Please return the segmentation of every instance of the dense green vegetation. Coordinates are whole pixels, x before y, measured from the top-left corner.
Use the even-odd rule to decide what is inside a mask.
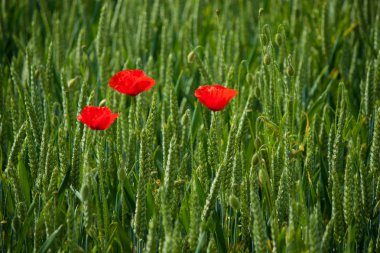
[[[7,0],[0,2],[0,252],[311,252],[380,252],[380,56],[380,2],[372,0],[331,1],[283,0],[252,1],[236,0],[133,0],[99,1]],[[153,88],[134,97],[123,95],[108,87],[110,76],[123,69],[142,69],[158,83]],[[201,85],[216,83],[240,91],[223,111],[211,112],[194,98],[194,90]],[[120,115],[111,127],[104,131],[93,131],[75,119],[85,105],[106,105]]]

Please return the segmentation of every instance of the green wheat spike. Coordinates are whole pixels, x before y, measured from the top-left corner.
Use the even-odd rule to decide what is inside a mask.
[[[218,58],[217,56],[218,62],[218,68],[219,80],[221,81],[224,79],[226,70],[225,63],[225,55],[224,57],[226,42],[226,35],[221,33],[219,33],[218,42]]]
[[[42,212],[45,215],[43,215],[45,218],[45,224],[46,236],[48,237],[53,233],[54,229],[54,198],[50,197],[47,201]]]
[[[171,252],[181,252],[182,248],[182,244],[183,244],[181,236],[181,224],[179,220],[177,219],[175,223],[174,228],[172,235],[171,242],[172,240],[172,245],[170,246],[171,250]]]
[[[57,15],[56,18],[54,20],[54,32],[53,37],[54,35],[54,48],[55,50],[54,57],[55,55],[56,65],[59,70],[62,66],[63,62],[63,47],[62,43],[61,26],[61,22]]]
[[[33,252],[36,253],[37,253],[38,248],[39,249],[43,242],[45,236],[44,227],[44,217],[42,212],[39,217],[35,216],[34,229],[34,233]]]
[[[179,140],[180,143],[181,131],[180,126],[179,111],[178,107],[177,96],[173,85],[170,85],[170,114],[172,117],[174,130],[173,128],[173,134],[176,134],[176,136]]]
[[[149,228],[146,246],[146,252],[149,253],[153,253],[157,252],[158,235],[157,232],[158,223],[157,218],[156,216],[153,216],[151,220],[149,222]]]
[[[363,208],[364,213],[362,213],[362,217],[363,216],[367,219],[369,219],[371,215],[373,206],[372,205],[373,197],[372,182],[372,178],[370,174],[368,166],[364,164],[365,151],[364,149],[360,151],[362,152],[361,157],[359,168],[360,176],[360,189]]]
[[[51,41],[48,48],[47,60],[46,61],[44,76],[45,94],[49,90],[53,81],[53,72],[54,68],[53,57],[53,44]]]
[[[310,216],[310,224],[308,229],[309,235],[309,248],[311,253],[316,253],[321,252],[322,248],[322,236],[323,236],[322,232],[321,215],[319,204],[317,204],[314,208],[312,213]]]
[[[148,11],[150,11],[149,4],[148,6],[148,1],[144,1],[143,8],[143,13],[140,17],[142,18],[141,33],[141,37],[139,45],[140,45],[140,54],[144,56],[147,55],[148,43],[150,40],[148,36],[149,36],[148,29]]]
[[[364,107],[365,115],[369,116],[372,112],[373,106],[373,84],[374,86],[373,79],[373,63],[370,61],[368,61],[367,64],[367,70],[365,83],[364,102]]]
[[[240,147],[235,145],[234,150],[235,148],[235,153],[232,170],[231,189],[231,194],[236,197],[239,198],[240,198],[240,188],[242,176],[242,167],[241,160],[242,152],[240,149]]]
[[[321,243],[322,245],[322,252],[327,252],[331,247],[331,241],[333,234],[334,226],[334,222],[333,218],[331,218],[326,227],[323,235]]]
[[[250,235],[250,230],[249,226],[246,226],[246,224],[251,224],[250,206],[249,193],[249,185],[248,181],[249,181],[248,177],[244,177],[242,180],[242,184],[240,186],[240,194],[241,192],[240,201],[241,205],[240,206],[241,219],[240,220],[242,233],[242,237],[247,240],[249,239]]]
[[[17,113],[17,109],[18,107],[16,103],[16,102],[12,96],[10,99],[10,115],[12,124],[12,128],[13,136],[16,136],[17,134],[18,129],[19,125],[19,117]],[[33,135],[31,137],[32,141],[33,139]],[[31,132],[31,128],[29,128],[30,130]],[[0,95],[2,95],[1,93]],[[30,133],[32,134],[34,133]]]
[[[348,80],[353,81],[355,80],[357,71],[358,70],[357,66],[358,62],[359,44],[360,43],[355,43],[351,59],[350,68],[348,78]],[[363,95],[362,94],[364,90],[361,88],[360,87],[361,97],[362,99],[363,97]]]
[[[280,142],[275,150],[275,151],[276,152],[272,151],[272,159],[271,170],[272,168],[271,177],[271,183],[273,191],[273,197],[274,195],[276,199],[277,198],[279,186],[284,165],[284,161],[283,156],[284,151],[282,147],[282,143]]]
[[[219,158],[219,153],[218,149],[219,145],[218,146],[217,131],[218,131],[217,126],[218,118],[219,114],[215,112],[212,113],[211,121],[210,130],[209,128],[207,143],[207,155],[208,163],[211,169],[211,171],[215,171],[218,163],[219,161],[218,156]]]
[[[79,71],[82,61],[82,52],[83,42],[85,34],[85,30],[83,29],[81,29],[81,30],[78,37],[77,42],[75,56],[75,62],[78,69]]]
[[[289,205],[289,224],[287,228],[286,239],[286,252],[292,252],[297,253],[295,252],[300,252],[300,246],[298,240],[297,242],[297,238],[299,238],[298,220],[297,222],[298,208],[297,204],[295,201],[291,201]]]
[[[99,175],[98,181],[99,180],[100,195],[99,197],[102,204],[103,225],[104,231],[104,242],[105,244],[108,238],[109,226],[110,222],[109,221],[109,210],[107,197],[106,192],[106,161],[107,159],[105,151],[106,145],[106,138],[105,133],[101,133],[99,144],[97,146],[97,157],[98,155],[100,161],[98,164],[97,168]]]
[[[355,184],[353,196],[354,200],[354,226],[355,230],[356,240],[359,241],[361,240],[363,236],[364,224],[364,219],[363,215],[364,209],[361,191],[361,185],[359,176],[356,174],[354,178],[354,186]]]
[[[343,199],[341,187],[341,181],[339,178],[338,171],[334,169],[334,170],[331,171],[332,175],[332,183],[333,181],[332,190],[332,215],[334,222],[334,238],[339,242],[343,239],[344,233],[345,231],[343,211]]]
[[[28,53],[27,55],[28,63],[29,87],[31,94],[31,105],[33,106],[36,123],[37,131],[39,132],[43,125],[44,118],[43,114],[44,114],[43,110],[42,99],[38,96],[36,95],[41,93],[41,91],[37,82],[36,77],[35,79],[36,67],[29,61],[31,61],[30,57],[31,57]]]
[[[27,137],[26,142],[27,140],[28,152],[29,166],[31,174],[32,182],[36,183],[35,182],[37,178],[38,166],[38,156],[37,151],[34,140],[32,131],[28,121],[28,127],[26,133]]]
[[[33,137],[37,147],[37,151],[40,146],[39,144],[41,140],[41,135],[38,122],[37,123],[37,119],[35,111],[31,100],[28,93],[27,92],[25,88],[24,92],[26,93],[24,97],[25,106],[29,123],[33,133]]]
[[[380,98],[380,48],[377,54],[378,55],[377,60],[374,61],[374,68],[373,85],[373,92],[372,90],[373,102],[376,103],[377,103]]]
[[[18,208],[16,209],[18,218],[22,220],[25,216],[25,208],[24,197],[22,191],[20,182],[20,178],[17,170],[18,158],[19,153],[21,153],[24,146],[24,141],[26,133],[26,123],[23,123],[16,136],[13,143],[9,154],[5,172],[9,177],[12,190],[12,195],[14,195],[15,201]]]
[[[66,174],[68,170],[68,164],[69,158],[67,152],[66,133],[64,129],[65,128],[60,127],[58,130],[58,134],[59,154],[59,165],[64,175],[65,174]]]
[[[380,250],[380,225],[379,223],[378,228],[376,243],[376,248],[375,246],[376,251],[374,252],[379,252]]]
[[[161,37],[160,56],[160,68],[159,73],[160,83],[165,84],[167,83],[165,73],[166,75],[166,70],[167,62],[166,64],[167,56],[167,33],[168,21],[166,18],[163,22],[161,33]],[[169,94],[165,93],[164,94],[164,102],[165,100],[167,101],[169,97]]]
[[[257,192],[258,188],[256,168],[251,167],[250,172],[250,185],[251,183],[250,192],[250,196],[251,204],[250,208],[253,216],[253,221],[252,234],[254,241],[256,251],[261,253],[267,252],[267,240],[266,227],[262,208],[260,202],[259,196]]]
[[[207,167],[207,162],[205,154],[205,150],[202,141],[197,142],[197,146],[195,152],[195,156],[197,157],[198,163],[198,168],[196,169],[196,173],[202,185],[205,192],[209,190],[210,182],[209,175]]]
[[[140,142],[139,165],[139,177],[137,190],[136,201],[136,206],[134,220],[134,229],[136,234],[140,239],[144,239],[145,235],[146,227],[147,223],[146,218],[146,190],[149,173],[149,166],[147,158],[147,134],[145,128],[141,133]]]
[[[322,10],[321,23],[321,27],[322,49],[323,53],[328,60],[329,57],[330,46],[329,35],[329,24],[328,20],[329,16],[329,12],[328,3],[325,3]]]
[[[375,124],[374,125],[374,129],[372,141],[370,150],[370,154],[369,167],[370,172],[376,176],[378,176],[380,172],[380,158],[378,155],[380,151],[380,107],[376,109],[375,114],[374,120]]]
[[[188,108],[181,119],[181,135],[180,148],[183,153],[185,153],[187,150],[187,142],[188,144],[190,134],[189,133],[189,128],[191,121],[190,115],[190,111]]]
[[[128,115],[128,140],[127,144],[128,148],[127,150],[126,167],[127,173],[131,170],[134,163],[134,159],[136,150],[135,149],[136,141],[135,122],[135,113],[136,107],[134,102],[130,105]]]
[[[330,137],[326,135],[326,118],[328,115],[328,107],[326,106],[324,106],[322,114],[322,119],[321,117],[320,123],[318,137],[319,142],[323,144],[328,143],[328,138]]]
[[[196,51],[198,51],[200,47],[198,47],[192,50],[194,51],[190,52],[194,54],[194,60],[197,66],[202,77],[203,83],[210,84],[214,83],[213,82],[213,79],[207,66],[205,62],[201,60],[201,59],[198,52]]]
[[[99,20],[99,24],[97,33],[96,38],[96,53],[99,61],[100,58],[101,59],[105,45],[106,37],[107,17],[107,13],[108,5],[106,2],[102,7]]]
[[[236,130],[236,126],[233,122],[233,124],[231,127],[227,143],[227,145],[224,158],[223,163],[225,167],[225,170],[222,176],[222,181],[224,193],[228,193],[231,182],[232,171],[233,167],[234,159],[236,150],[234,145],[236,136],[237,128]]]
[[[275,202],[276,210],[276,215],[278,219],[280,225],[282,225],[287,220],[289,209],[289,199],[290,179],[289,165],[290,163],[289,158],[287,152],[287,143],[289,142],[285,141],[283,157],[284,157],[284,168],[283,168],[280,181],[276,200]],[[286,141],[287,137],[285,137]]]
[[[53,161],[53,144],[51,139],[46,147],[47,149],[45,160],[45,162],[39,173],[41,173],[41,189],[44,194],[43,198],[44,200],[48,200],[49,198],[49,196],[47,196],[48,192],[48,186],[51,174],[55,166],[52,161]]]
[[[168,154],[168,158],[167,163],[165,167],[165,172],[164,183],[162,191],[161,198],[162,205],[161,207],[163,219],[163,225],[165,232],[165,234],[169,233],[172,229],[172,225],[173,219],[172,213],[173,195],[174,183],[176,176],[177,156],[178,156],[177,149],[177,141],[174,135],[171,140]]]
[[[48,198],[53,197],[54,197],[54,194],[57,189],[57,187],[59,180],[59,174],[60,172],[58,168],[60,167],[56,166],[55,166],[53,170],[51,175],[49,184],[46,195]]]
[[[67,236],[68,251],[73,252],[76,250],[74,238],[74,211],[72,205],[73,204],[69,204],[68,209],[66,215]]]
[[[68,134],[69,130],[71,130],[71,123],[69,111],[69,104],[68,89],[67,84],[63,75],[61,75],[61,81],[60,79],[61,84],[62,100],[63,115],[64,125],[64,130],[65,134]]]
[[[168,157],[169,149],[169,124],[166,124],[163,119],[162,126],[162,144],[163,162],[163,168],[166,168],[167,161]],[[172,117],[170,115],[168,120]]]
[[[71,165],[70,177],[71,183],[75,189],[79,189],[80,187],[80,183],[81,171],[80,164],[81,160],[80,155],[82,151],[81,151],[80,147],[83,131],[83,124],[77,120],[74,135],[74,141],[72,154]],[[87,91],[87,85],[88,85],[87,81],[84,81],[82,85],[78,103],[77,111],[77,115],[79,115],[82,109],[84,101],[84,96],[86,95]]]
[[[48,148],[49,128],[48,121],[45,121],[42,134],[42,138],[40,146],[40,150],[39,159],[38,158],[39,163],[37,173],[37,177],[35,187],[36,190],[40,190],[41,182],[42,184],[43,177],[46,161],[47,152]]]
[[[158,117],[157,108],[158,104],[157,99],[158,99],[156,95],[153,95],[152,103],[151,103],[150,107],[149,114],[148,118],[146,122],[146,133],[148,136],[149,137],[147,141],[148,141],[147,145],[148,149],[148,152],[152,152],[153,145],[155,140],[154,138],[155,133],[154,131],[156,126],[156,122]]]
[[[273,247],[273,253],[277,253],[279,249],[278,236],[279,238],[279,228],[278,219],[276,214],[275,209],[273,209],[271,217],[271,232]]]
[[[347,159],[345,171],[344,182],[344,216],[346,225],[349,226],[351,225],[353,219],[354,213],[353,205],[354,201],[353,195],[354,189],[354,179],[353,160],[350,154],[348,154]]]
[[[207,196],[205,205],[204,206],[201,217],[201,223],[204,224],[208,221],[207,220],[212,210],[212,207],[215,203],[222,181],[223,175],[225,172],[225,168],[226,166],[224,162],[219,166],[219,167],[210,188],[209,192]]]
[[[190,220],[188,236],[188,240],[189,246],[191,251],[194,251],[196,249],[198,237],[200,230],[200,218],[199,213],[201,212],[201,208],[200,201],[198,194],[197,184],[195,179],[192,180],[190,199]]]

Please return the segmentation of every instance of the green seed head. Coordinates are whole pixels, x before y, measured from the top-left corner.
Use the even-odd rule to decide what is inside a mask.
[[[190,64],[194,62],[196,55],[194,51],[192,51],[188,54],[187,59],[188,63]]]
[[[290,76],[288,77],[294,76],[295,72],[293,67],[291,67],[293,66],[289,64],[287,67],[286,71],[288,76]]]
[[[268,38],[265,33],[261,33],[263,34],[260,34],[260,39],[261,43],[263,46],[267,46],[268,44]]]
[[[234,195],[230,195],[229,198],[229,202],[232,208],[236,210],[239,210],[240,208],[240,202],[238,198]]]

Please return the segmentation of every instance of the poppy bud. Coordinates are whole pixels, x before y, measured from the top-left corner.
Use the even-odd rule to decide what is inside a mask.
[[[271,62],[271,56],[269,54],[265,54],[264,57],[263,61],[265,65],[269,65]]]
[[[282,35],[279,33],[278,32],[275,36],[275,41],[278,46],[281,46],[282,44]]]
[[[254,79],[254,75],[252,73],[248,73],[246,76],[246,82],[249,84],[253,83],[255,78]]]
[[[264,170],[262,169],[260,169],[258,175],[258,180],[261,186],[265,181],[265,177]]]
[[[83,202],[88,200],[89,194],[89,188],[87,184],[83,184],[85,185],[82,185],[80,192],[82,199]]]
[[[287,74],[289,77],[294,76],[295,73],[293,68],[292,65],[289,64],[287,67]]]
[[[240,208],[240,202],[239,200],[236,196],[232,194],[232,195],[229,196],[229,202],[231,207],[235,210],[239,210]]]
[[[104,99],[100,101],[99,106],[105,106],[106,104],[106,99]]]
[[[252,166],[254,166],[258,164],[259,158],[259,157],[257,153],[255,153],[252,158],[251,163]]]
[[[268,39],[266,35],[267,34],[262,33],[261,35],[260,33],[260,40],[263,46],[267,46],[268,44]]]
[[[220,14],[220,9],[216,9],[216,14],[219,18]]]
[[[269,156],[268,153],[268,149],[266,148],[262,148],[260,151],[263,157],[268,157]]]
[[[77,77],[74,78],[68,81],[67,85],[69,89],[70,88],[73,87],[77,79]]]
[[[192,51],[188,54],[187,59],[188,63],[190,64],[194,62],[196,55],[194,51]]]
[[[261,8],[259,10],[259,16],[261,16],[264,10],[265,9]]]
[[[262,143],[260,138],[258,137],[257,136],[255,141],[256,143],[256,147],[261,147]]]

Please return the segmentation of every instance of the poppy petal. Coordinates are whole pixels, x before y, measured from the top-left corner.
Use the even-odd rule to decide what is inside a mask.
[[[126,94],[131,96],[135,96],[142,92],[150,89],[155,84],[155,80],[145,75],[144,71],[140,70],[124,70],[115,74],[109,81],[109,86],[114,89],[121,93]]]
[[[82,111],[80,115],[77,116],[77,120],[80,121],[85,124],[91,129],[96,130],[104,130],[110,127],[110,126],[118,116],[120,114],[113,114],[111,110],[107,107],[85,106]]]
[[[225,88],[225,87],[217,84],[215,85],[209,85],[201,86],[195,91],[195,95],[202,104],[203,104],[211,110],[216,111],[222,110],[228,103],[238,92],[237,90]]]

